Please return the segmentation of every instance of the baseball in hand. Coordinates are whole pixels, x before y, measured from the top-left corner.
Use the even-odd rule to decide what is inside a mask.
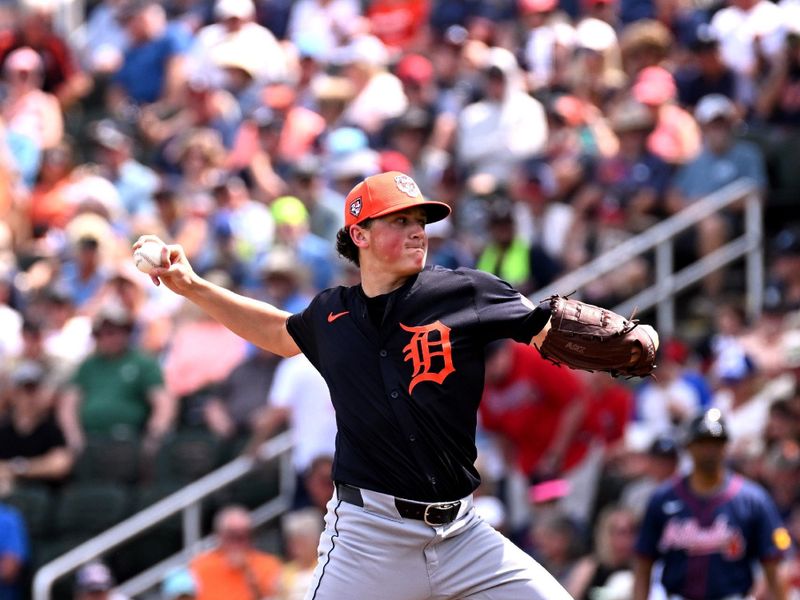
[[[151,274],[153,269],[166,266],[166,246],[162,243],[154,240],[150,240],[143,243],[133,254],[135,266],[141,271],[147,274]]]

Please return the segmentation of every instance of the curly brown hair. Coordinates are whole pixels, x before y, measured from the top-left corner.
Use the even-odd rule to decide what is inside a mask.
[[[350,235],[350,228],[346,226],[338,231],[336,235],[336,249],[339,255],[358,266],[360,266],[359,254],[359,250],[353,241]],[[372,219],[366,219],[358,225],[363,228],[368,229],[372,223]]]

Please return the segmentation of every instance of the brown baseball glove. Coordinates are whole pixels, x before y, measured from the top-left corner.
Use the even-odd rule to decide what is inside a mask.
[[[658,347],[658,336],[652,327],[639,324],[637,320],[625,318],[609,310],[554,294],[541,304],[548,303],[551,311],[550,328],[539,350],[543,357],[557,364],[563,364],[571,368],[592,371],[605,371],[614,376],[635,377],[649,376],[655,368],[656,351]]]

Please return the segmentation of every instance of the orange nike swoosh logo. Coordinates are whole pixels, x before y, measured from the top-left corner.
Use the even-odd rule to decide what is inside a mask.
[[[327,318],[328,323],[332,323],[333,322],[337,319],[345,315],[349,314],[349,311],[345,311],[335,314],[331,312]]]

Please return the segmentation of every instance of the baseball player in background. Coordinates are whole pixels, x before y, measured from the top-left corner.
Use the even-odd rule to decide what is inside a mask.
[[[773,600],[786,600],[786,592],[777,575],[777,568],[783,552],[790,547],[790,535],[782,525],[777,509],[766,491],[757,484],[728,470],[725,465],[725,455],[728,432],[720,410],[712,407],[690,421],[685,445],[692,459],[693,467],[689,474],[674,478],[657,489],[651,498],[641,527],[636,549],[638,554],[635,567],[634,600],[647,600],[650,589],[653,566],[656,560],[661,560],[663,569],[661,579],[669,600],[743,600],[750,597],[754,582],[753,566],[756,561],[761,563],[767,588]]]
[[[578,301],[554,297],[537,307],[496,276],[469,269],[425,268],[427,241],[424,225],[445,218],[451,210],[446,204],[424,200],[412,178],[396,171],[365,178],[345,198],[345,226],[337,236],[337,251],[360,267],[361,285],[324,290],[303,312],[294,315],[212,284],[194,273],[180,246],[169,246],[152,278],[190,300],[239,335],[261,347],[286,357],[303,352],[326,380],[335,410],[338,430],[333,475],[335,486],[319,547],[319,562],[307,598],[311,600],[414,600],[456,598],[507,600],[538,599],[567,600],[570,596],[539,564],[476,516],[471,495],[480,480],[474,465],[477,410],[484,384],[484,347],[501,337],[536,346],[552,360],[624,374],[646,374],[652,371],[658,340],[654,330]],[[144,235],[133,247],[158,239]]]

